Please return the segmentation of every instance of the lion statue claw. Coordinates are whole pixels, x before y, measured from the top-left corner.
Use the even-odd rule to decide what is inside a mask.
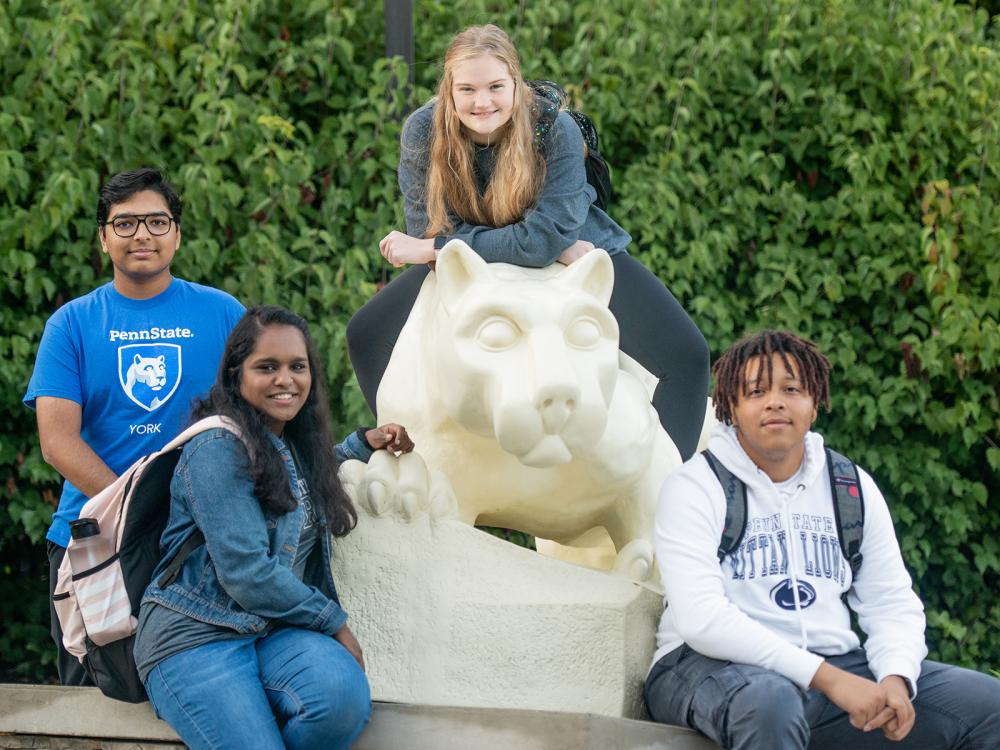
[[[420,454],[414,453],[396,455],[383,449],[375,452],[367,464],[354,460],[347,461],[341,467],[340,478],[349,494],[359,503],[363,511],[373,517],[394,515],[406,521],[411,521],[421,514],[426,514],[433,520],[458,517],[458,507],[454,492],[446,476],[441,471],[430,471]]]

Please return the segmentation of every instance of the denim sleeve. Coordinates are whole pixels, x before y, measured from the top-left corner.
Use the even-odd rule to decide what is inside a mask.
[[[301,581],[270,550],[267,519],[254,492],[253,483],[246,469],[248,460],[245,450],[233,435],[219,433],[210,439],[187,446],[176,472],[183,485],[195,523],[205,536],[205,545],[223,590],[243,609],[264,618],[277,620],[332,635],[346,622],[347,616],[340,606],[316,588]]]
[[[546,174],[539,196],[534,206],[528,209],[520,221],[498,228],[459,223],[447,239],[462,239],[488,262],[504,262],[522,266],[541,267],[551,265],[562,252],[577,241],[596,195],[586,178],[583,138],[579,128],[568,114],[560,113],[550,134],[546,158]]]
[[[367,463],[374,451],[364,442],[357,432],[352,432],[340,443],[335,446],[335,452],[338,463],[342,463],[347,460],[354,459]]]

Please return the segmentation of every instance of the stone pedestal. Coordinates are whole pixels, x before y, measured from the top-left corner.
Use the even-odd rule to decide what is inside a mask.
[[[375,518],[362,512],[356,531],[336,542],[334,570],[340,599],[351,616],[350,624],[364,648],[374,699],[437,705],[492,707],[575,712],[634,718],[642,716],[642,684],[654,650],[654,636],[662,604],[660,593],[650,586],[609,573],[579,567],[516,546],[455,520],[432,521],[426,514],[407,522],[396,516]]]
[[[718,750],[714,744],[688,729],[625,719],[582,714],[504,709],[447,707],[375,703],[370,723],[351,750],[568,750]],[[132,706],[103,697],[96,688],[0,684],[0,750],[180,750],[184,748],[170,727],[155,718],[148,704]]]

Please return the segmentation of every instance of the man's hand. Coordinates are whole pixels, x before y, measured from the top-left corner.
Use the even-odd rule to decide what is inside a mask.
[[[877,724],[878,718],[864,727],[865,732],[880,727],[887,738],[894,741],[901,741],[910,733],[915,721],[915,711],[909,696],[909,690],[904,679],[896,674],[885,677],[879,685],[885,692],[887,700],[886,708],[881,712],[892,711],[892,716],[882,723]]]
[[[413,451],[414,443],[403,426],[393,423],[389,423],[376,428],[366,430],[365,437],[367,442],[374,450],[384,449],[397,454]]]
[[[395,267],[400,267],[406,264],[425,264],[435,260],[434,239],[418,239],[398,231],[394,230],[384,237],[379,244],[380,253]]]
[[[334,639],[341,643],[344,647],[356,660],[361,667],[363,671],[367,671],[360,644],[348,626],[345,624],[333,635]]]
[[[851,726],[867,731],[881,726],[892,718],[894,712],[890,708],[888,716],[884,711],[887,706],[886,689],[872,681],[849,673],[823,661],[809,686],[821,691],[836,705],[847,712]]]
[[[567,266],[595,249],[595,245],[589,241],[583,240],[577,240],[574,244],[565,249],[558,257],[555,261]]]

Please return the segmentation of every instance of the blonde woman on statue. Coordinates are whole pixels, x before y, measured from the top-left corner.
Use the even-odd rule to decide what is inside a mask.
[[[708,381],[708,348],[699,330],[664,285],[626,251],[632,237],[596,204],[597,193],[586,177],[584,138],[575,120],[531,88],[522,77],[518,52],[505,32],[492,24],[466,28],[449,44],[436,97],[410,115],[403,128],[398,178],[404,200],[406,232],[392,231],[380,241],[380,252],[394,267],[412,266],[380,291],[352,318],[347,331],[349,352],[362,390],[374,413],[377,390],[397,339],[437,252],[451,239],[462,239],[487,261],[534,267],[572,263],[597,247],[611,255],[615,273],[615,286],[609,305],[620,326],[620,347],[659,380],[652,401],[661,423],[685,459],[693,455],[702,426]]]

